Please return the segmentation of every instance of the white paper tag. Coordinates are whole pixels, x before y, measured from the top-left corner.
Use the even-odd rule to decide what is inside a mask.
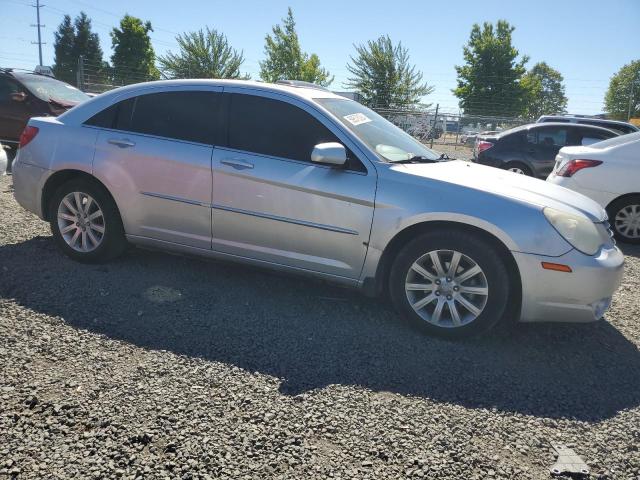
[[[370,119],[365,115],[361,113],[355,113],[353,114],[347,115],[343,117],[345,119],[355,126],[373,121]]]

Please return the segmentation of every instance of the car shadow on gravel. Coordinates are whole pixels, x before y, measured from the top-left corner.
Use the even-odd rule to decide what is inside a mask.
[[[58,253],[50,237],[37,237],[22,243],[0,246],[0,295],[33,310],[62,318],[69,324],[149,349],[160,349],[222,363],[280,378],[282,394],[293,395],[329,385],[365,387],[373,391],[415,396],[465,406],[540,416],[598,421],[640,404],[640,354],[637,347],[606,321],[583,325],[525,325],[502,329],[488,337],[456,343],[420,335],[399,319],[386,302],[367,299],[354,292],[310,280],[283,276],[249,268],[134,249],[113,264],[96,266],[77,264]]]
[[[635,245],[620,243],[617,244],[626,256],[632,256],[638,258],[640,258],[640,245]]]

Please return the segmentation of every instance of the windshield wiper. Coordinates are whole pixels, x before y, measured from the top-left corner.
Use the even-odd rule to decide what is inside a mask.
[[[401,164],[422,163],[436,163],[440,161],[440,159],[432,159],[425,156],[421,156],[417,155],[407,159],[393,161],[390,163],[397,164]]]

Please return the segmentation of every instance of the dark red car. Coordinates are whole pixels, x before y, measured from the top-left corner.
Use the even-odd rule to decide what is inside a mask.
[[[0,143],[15,148],[18,144],[20,135],[30,118],[36,116],[58,116],[74,106],[91,98],[73,86],[42,74],[5,69],[0,69]]]

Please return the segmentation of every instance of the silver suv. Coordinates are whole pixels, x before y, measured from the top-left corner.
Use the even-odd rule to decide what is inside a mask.
[[[604,209],[582,195],[542,181],[463,161],[447,161],[361,104],[318,88],[239,81],[186,80],[147,83],[125,87],[99,96],[56,118],[33,118],[24,131],[14,173],[15,197],[21,205],[50,223],[56,244],[70,257],[81,262],[102,262],[118,256],[129,243],[242,262],[309,275],[360,288],[372,296],[388,292],[398,310],[429,332],[452,337],[485,331],[506,315],[524,321],[592,321],[602,317],[621,279],[624,258],[612,241]]]

